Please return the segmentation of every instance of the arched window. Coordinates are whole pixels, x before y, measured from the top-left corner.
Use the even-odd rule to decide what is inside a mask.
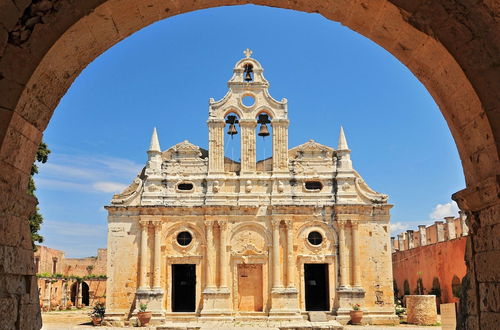
[[[417,295],[423,295],[424,293],[424,288],[422,278],[418,278],[417,280],[415,292],[413,292]]]
[[[461,295],[462,283],[458,276],[454,275],[452,281],[452,290],[453,296],[460,299]]]
[[[410,286],[408,280],[405,280],[404,283],[404,295],[410,295]]]
[[[241,130],[239,124],[240,117],[235,113],[231,112],[225,116],[224,141],[224,153],[225,157],[224,162],[224,167],[226,171],[233,172],[240,172],[241,144]]]
[[[257,122],[256,131],[256,149],[257,171],[261,171],[263,172],[272,170],[272,161],[273,151],[272,136],[273,132],[271,124],[271,117],[266,113],[262,112],[256,118]]]
[[[441,290],[439,278],[435,277],[433,279],[432,287],[430,291],[429,290],[429,294],[434,295],[438,298],[442,297],[441,296]]]

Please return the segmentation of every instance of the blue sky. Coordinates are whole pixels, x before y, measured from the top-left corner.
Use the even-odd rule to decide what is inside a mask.
[[[207,148],[208,98],[220,99],[225,95],[234,64],[245,55],[241,52],[248,47],[263,66],[265,76],[271,84],[270,93],[275,99],[288,98],[290,120],[289,148],[312,139],[335,148],[340,126],[344,127],[355,167],[373,189],[388,194],[394,206],[392,210],[393,233],[431,222],[435,219],[457,211],[449,196],[465,186],[463,174],[456,147],[443,117],[429,93],[407,68],[389,53],[371,41],[341,25],[314,14],[248,5],[204,10],[173,17],[146,27],[108,50],[88,66],[76,80],[58,106],[44,136],[52,152],[48,163],[42,166],[36,179],[41,211],[46,219],[41,232],[46,237],[45,245],[65,250],[70,257],[94,256],[97,248],[106,246],[106,211],[102,208],[109,203],[112,194],[130,183],[146,161],[146,153],[153,126],[157,127],[162,150],[186,139],[202,147]]]

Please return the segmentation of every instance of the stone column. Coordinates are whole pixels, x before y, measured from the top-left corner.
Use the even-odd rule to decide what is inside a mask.
[[[82,282],[80,281],[78,281],[77,288],[77,302],[76,306],[80,308],[82,307]]]
[[[273,130],[273,172],[283,172],[288,171],[288,129],[289,121],[286,119],[272,119],[271,123]]]
[[[295,260],[293,248],[293,221],[289,220],[286,221],[287,235],[287,250],[286,248],[287,254],[287,287],[292,288],[296,287],[295,286],[294,280],[295,276],[295,264],[294,260]]]
[[[273,242],[272,251],[272,264],[273,284],[273,288],[279,288],[283,287],[281,280],[280,269],[281,271],[280,253],[279,246],[280,248],[279,239],[279,232],[280,220],[272,220],[272,238]]]
[[[209,133],[209,174],[218,173],[224,173],[224,133],[225,121],[222,119],[208,119]]]
[[[45,288],[43,305],[46,310],[50,310],[51,296],[51,280],[49,279],[50,280],[45,280]]]
[[[404,241],[403,234],[401,233],[397,235],[399,251],[404,251],[405,249],[404,245]]]
[[[415,247],[414,244],[414,237],[413,235],[414,231],[412,230],[407,230],[408,249],[411,249]]]
[[[354,287],[360,288],[362,286],[361,283],[361,273],[360,269],[359,250],[359,233],[358,235],[359,224],[357,223],[352,223],[351,225],[352,237],[352,259],[354,283],[353,282]]]
[[[153,222],[154,226],[154,280],[153,289],[161,291],[161,242],[162,224],[161,220]]]
[[[67,281],[65,280],[63,280],[61,290],[62,290],[61,295],[61,304],[64,310],[66,308],[67,304]]]
[[[339,233],[339,245],[340,279],[340,287],[345,288],[349,286],[348,272],[347,257],[347,253],[345,235],[345,222],[341,221],[338,221]]]
[[[215,255],[214,242],[213,231],[213,227],[214,221],[205,221],[206,231],[206,288],[211,288],[211,289],[215,288],[215,270],[216,264]]]
[[[448,240],[451,240],[456,238],[456,233],[454,221],[454,217],[452,216],[448,217],[445,217],[447,232]]]
[[[227,221],[218,221],[220,232],[220,239],[219,250],[220,264],[219,275],[220,279],[219,288],[228,288],[227,281],[227,277],[229,270],[228,270],[227,247]]]
[[[396,252],[395,241],[395,237],[390,237],[391,243],[390,242],[391,246],[391,253],[395,253]]]
[[[147,268],[148,248],[147,244],[148,238],[148,231],[149,221],[142,220],[139,222],[141,227],[140,252],[139,259],[140,257],[140,263],[139,286],[139,290],[145,290],[149,289],[149,285],[147,282]]]
[[[241,135],[241,173],[254,173],[256,170],[256,147],[255,130],[257,123],[255,119],[240,119]]]
[[[468,227],[466,223],[466,219],[467,217],[465,212],[463,211],[459,211],[460,220],[462,231],[462,236],[467,236],[468,234]]]
[[[427,245],[426,228],[426,226],[424,225],[420,225],[418,226],[419,234],[420,246],[424,246]]]
[[[444,225],[442,221],[435,221],[436,226],[437,242],[441,242],[445,241],[445,232]]]

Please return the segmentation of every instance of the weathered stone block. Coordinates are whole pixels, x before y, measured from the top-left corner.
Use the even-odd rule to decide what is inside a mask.
[[[475,257],[475,268],[477,276],[477,281],[482,282],[500,282],[500,263],[498,262],[500,259],[500,250],[492,250],[494,251],[489,251],[477,253]]]
[[[481,311],[494,312],[500,312],[500,283],[480,283],[479,286],[480,308]]]
[[[411,324],[426,325],[431,325],[436,323],[437,321],[436,296],[432,295],[408,295],[404,298],[406,299],[407,315],[407,322]]]

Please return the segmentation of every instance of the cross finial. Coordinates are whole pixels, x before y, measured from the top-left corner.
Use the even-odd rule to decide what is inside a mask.
[[[252,52],[248,47],[243,53],[245,54],[246,58],[250,58],[251,54],[252,56]]]

